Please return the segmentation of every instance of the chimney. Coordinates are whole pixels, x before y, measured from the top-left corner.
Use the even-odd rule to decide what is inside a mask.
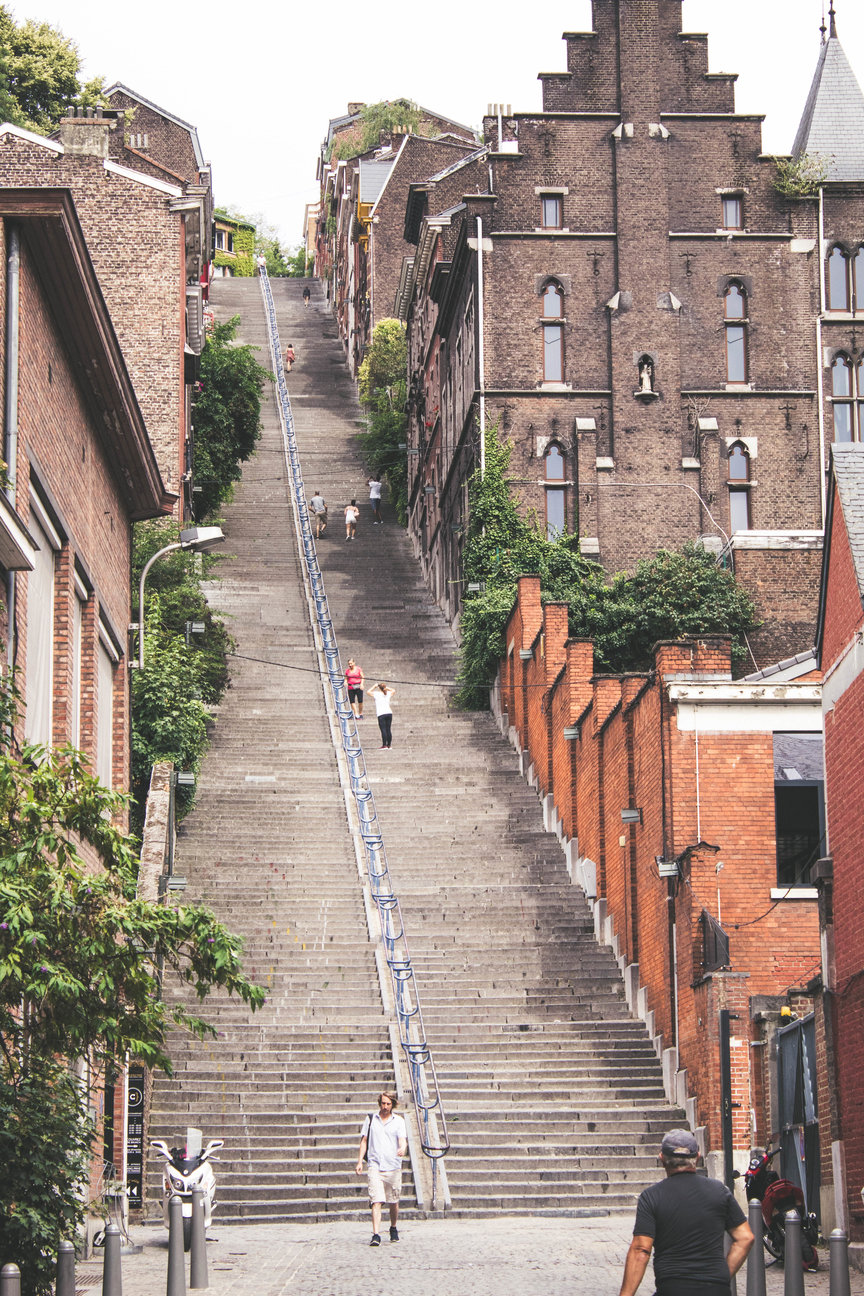
[[[109,156],[108,142],[109,132],[116,129],[118,114],[114,109],[106,111],[100,108],[78,108],[70,110],[70,115],[60,121],[59,138],[67,154],[95,157],[105,159]]]

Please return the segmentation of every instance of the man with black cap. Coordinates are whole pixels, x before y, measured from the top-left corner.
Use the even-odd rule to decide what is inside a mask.
[[[653,1248],[656,1296],[729,1296],[731,1277],[740,1269],[755,1239],[738,1202],[722,1182],[696,1174],[699,1151],[695,1137],[690,1131],[675,1129],[664,1135],[659,1156],[667,1177],[643,1191],[638,1199],[633,1239],[628,1252],[619,1296],[634,1296],[646,1270]],[[724,1255],[724,1237],[728,1231],[732,1240],[728,1255]]]

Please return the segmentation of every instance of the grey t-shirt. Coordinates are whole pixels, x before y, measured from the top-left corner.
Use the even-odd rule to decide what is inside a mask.
[[[747,1220],[743,1211],[728,1188],[719,1181],[686,1171],[674,1174],[644,1190],[639,1197],[633,1234],[650,1237],[654,1240],[654,1273],[659,1288],[664,1279],[691,1280],[704,1283],[729,1283],[729,1271],[724,1252],[724,1234]]]

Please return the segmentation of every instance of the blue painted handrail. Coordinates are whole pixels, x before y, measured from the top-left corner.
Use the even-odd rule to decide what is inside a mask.
[[[433,1059],[426,1040],[419,998],[398,899],[393,890],[385,848],[346,683],[318,559],[301,470],[271,287],[266,271],[262,268],[259,279],[267,317],[269,343],[276,381],[283,440],[298,524],[299,540],[320,633],[332,699],[348,769],[350,788],[357,814],[372,898],[377,908],[397,1014],[400,1042],[406,1061],[423,1153],[433,1161],[433,1186],[435,1181],[435,1161],[448,1152],[450,1145]]]

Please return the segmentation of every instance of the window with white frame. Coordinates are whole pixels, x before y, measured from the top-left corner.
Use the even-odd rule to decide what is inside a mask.
[[[734,281],[729,283],[724,295],[724,316],[726,363],[726,379],[728,383],[746,383],[748,379],[748,305],[746,291],[741,283]]]
[[[564,365],[563,292],[557,281],[549,281],[544,290],[542,298],[543,321],[542,325],[543,341],[543,382],[562,382],[564,377]],[[554,324],[546,321],[561,321]]]
[[[835,442],[861,441],[862,417],[862,405],[864,401],[864,361],[859,361],[856,365],[848,355],[841,352],[836,355],[831,365],[831,400],[833,416],[833,438]]]
[[[96,774],[102,784],[110,789],[113,785],[114,685],[117,656],[112,646],[108,646],[105,633],[100,626],[100,640],[98,650],[97,675],[97,731]]]
[[[728,458],[728,479],[727,483],[729,497],[730,533],[749,530],[751,526],[750,485],[750,455],[743,442],[737,441],[730,448]]]
[[[32,512],[28,526],[39,547],[34,557],[34,568],[26,576],[26,618],[25,741],[30,744],[50,745],[52,740],[55,570],[55,541]]]
[[[553,541],[563,535],[566,529],[566,508],[565,459],[561,447],[554,442],[547,447],[544,457],[544,480],[546,527],[547,539]]]

